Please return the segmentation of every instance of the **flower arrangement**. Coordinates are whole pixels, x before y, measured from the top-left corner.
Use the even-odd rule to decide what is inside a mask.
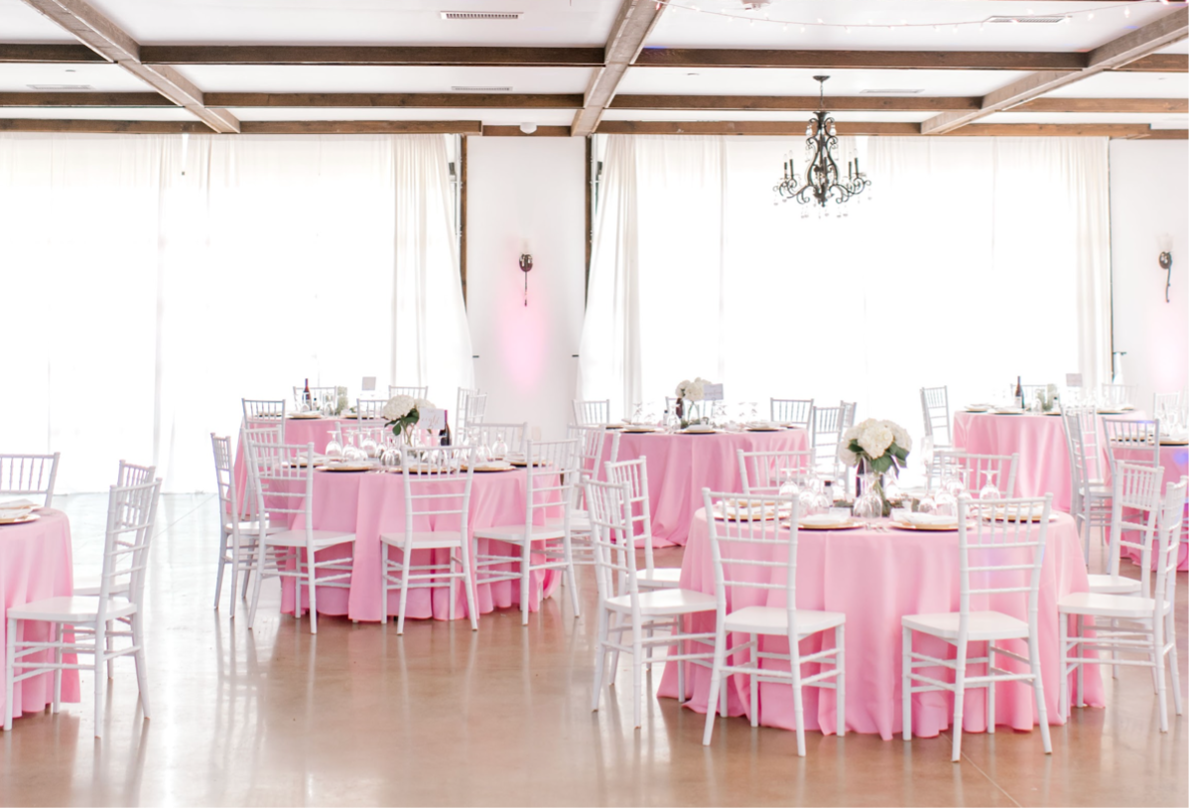
[[[391,428],[395,436],[402,437],[406,445],[412,445],[412,432],[424,413],[428,410],[436,408],[431,401],[400,394],[389,399],[382,410],[382,416],[386,422],[386,426]]]
[[[703,401],[704,395],[704,387],[711,383],[701,377],[697,377],[693,380],[683,380],[675,389],[677,400],[675,407],[675,413],[679,421],[681,428],[685,428],[698,421],[691,419],[694,401]],[[689,406],[685,404],[686,400],[690,402]]]
[[[907,457],[912,445],[911,437],[903,427],[891,421],[868,419],[846,430],[839,443],[838,458],[850,467],[863,465],[865,472],[875,475],[872,487],[881,501],[883,515],[888,515],[890,510],[889,503],[885,496],[881,480],[882,475],[892,468],[895,473],[905,466]]]

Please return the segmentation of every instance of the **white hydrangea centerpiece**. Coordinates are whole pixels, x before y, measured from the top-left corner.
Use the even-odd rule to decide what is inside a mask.
[[[882,475],[891,469],[896,473],[904,466],[912,445],[911,437],[903,427],[891,421],[875,419],[867,419],[843,432],[838,448],[838,458],[849,466],[863,466],[866,472],[874,474],[874,488],[881,500],[884,516],[889,514],[889,504],[885,497],[881,481]]]
[[[395,435],[403,438],[408,446],[411,442],[412,431],[426,412],[436,408],[432,402],[426,399],[416,399],[408,395],[399,394],[389,399],[382,409],[382,416]]]
[[[704,400],[705,388],[711,382],[697,376],[694,380],[684,380],[676,386],[675,393],[677,399],[675,411],[680,423],[680,428],[685,428],[698,421],[691,419],[694,402]]]

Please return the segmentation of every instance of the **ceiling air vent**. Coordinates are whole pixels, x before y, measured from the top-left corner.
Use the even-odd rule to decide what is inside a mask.
[[[470,11],[444,11],[440,13],[442,20],[469,20],[473,21],[486,20],[518,20],[523,13],[519,11],[515,12],[511,11],[478,11],[474,12]]]
[[[919,88],[917,89],[865,89],[860,91],[861,95],[890,96],[912,96],[924,93],[924,89]]]
[[[512,90],[512,86],[451,86],[451,92],[479,93],[508,92]]]
[[[995,16],[988,18],[985,22],[991,24],[1007,23],[1038,24],[1058,24],[1066,22],[1069,18],[1065,15],[1058,16],[1022,16],[1018,17],[1010,16]]]
[[[87,91],[94,90],[92,86],[85,84],[28,84],[27,87],[32,90],[47,91]]]

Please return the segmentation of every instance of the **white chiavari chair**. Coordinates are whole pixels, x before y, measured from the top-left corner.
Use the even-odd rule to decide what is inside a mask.
[[[792,479],[796,484],[798,477],[808,476],[813,473],[812,451],[808,450],[792,451],[765,451],[747,452],[742,449],[737,449],[737,456],[742,488],[745,495],[777,495],[785,481]]]
[[[1152,596],[1107,594],[1090,592],[1070,594],[1059,600],[1061,713],[1068,714],[1070,673],[1076,672],[1077,691],[1076,706],[1084,707],[1084,666],[1112,664],[1115,669],[1121,665],[1144,666],[1151,669],[1158,699],[1160,731],[1168,732],[1166,700],[1166,668],[1169,663],[1176,715],[1182,715],[1181,685],[1178,668],[1177,637],[1174,618],[1176,605],[1175,580],[1181,541],[1179,537],[1187,491],[1187,477],[1178,482],[1168,484],[1158,527],[1158,564]],[[1070,634],[1069,618],[1075,616],[1075,635]],[[1142,578],[1148,582],[1150,570],[1142,569]],[[1124,658],[1125,654],[1141,655],[1140,659]],[[1110,658],[1101,657],[1100,652],[1109,652]],[[1106,619],[1111,625],[1100,625]]]
[[[261,531],[261,523],[250,517],[250,505],[238,492],[233,471],[230,437],[222,437],[211,433],[220,515],[220,544],[214,605],[218,609],[225,572],[229,566],[231,570],[230,594],[231,598],[230,617],[235,618],[237,587],[239,583],[241,595],[246,595],[248,580],[254,570],[258,536]]]
[[[806,755],[802,695],[803,688],[833,689],[836,693],[836,736],[845,735],[845,614],[838,612],[797,609],[796,595],[798,501],[792,496],[764,496],[713,492],[704,487],[703,500],[709,531],[715,584],[716,630],[708,708],[702,744],[710,745],[722,680],[736,673],[749,678],[749,719],[753,728],[759,725],[759,685],[766,682],[792,686],[798,756]],[[753,605],[728,608],[728,593],[740,594],[746,590],[760,595],[763,604],[769,604],[768,592],[784,592],[784,605]],[[806,656],[800,653],[800,645],[808,636],[831,630],[834,646]],[[762,650],[759,642],[761,637],[784,637],[789,653]],[[715,502],[735,520],[716,521]],[[803,675],[803,665],[818,665],[818,673]],[[773,668],[774,661],[787,661],[789,668]],[[744,640],[730,646],[729,634]],[[789,527],[782,527],[789,512]],[[747,653],[747,660],[732,663]]]
[[[923,416],[925,437],[931,439],[935,448],[940,449],[952,447],[952,417],[949,404],[949,397],[947,385],[938,387],[923,387],[919,390]]]
[[[40,497],[44,507],[51,507],[60,452],[51,454],[0,454],[0,500],[7,496],[32,497]]]
[[[975,522],[959,522],[960,611],[902,616],[902,700],[903,740],[912,738],[912,694],[943,690],[953,692],[952,762],[960,760],[965,689],[984,686],[986,693],[987,733],[995,732],[996,684],[1003,682],[1031,682],[1045,754],[1052,750],[1044,696],[1039,645],[1038,612],[1039,586],[1051,508],[1051,495],[1040,498],[983,500],[959,499],[959,516],[980,516]],[[913,649],[913,633],[934,637],[955,648],[955,659],[942,659]],[[945,667],[955,672],[954,683],[946,683],[914,669]],[[996,666],[998,656],[1029,666],[1024,673]],[[986,607],[994,601],[1003,606],[1013,602],[1025,618]],[[1027,655],[996,645],[1011,640],[1024,641]],[[984,656],[968,657],[968,643],[983,643]],[[970,675],[969,666],[982,666],[983,675]]]
[[[522,625],[528,625],[531,581],[535,572],[554,570],[564,573],[568,584],[577,584],[571,547],[571,515],[574,508],[573,492],[579,481],[579,440],[569,440],[536,443],[528,440],[524,445],[526,507],[524,524],[499,526],[474,531],[475,539],[502,542],[518,548],[514,555],[490,551],[476,554],[476,585],[506,581],[519,581]],[[570,589],[575,618],[581,615],[577,589]],[[535,524],[535,519],[545,516],[545,522]],[[551,515],[562,513],[559,519]]]
[[[477,390],[459,388],[458,393],[454,435],[460,437],[465,437],[467,429],[471,424],[484,422],[486,415],[487,395]]]
[[[597,712],[605,674],[613,685],[617,665],[606,671],[608,653],[632,656],[634,727],[641,728],[644,673],[653,663],[692,662],[709,667],[706,654],[688,654],[686,647],[695,642],[711,647],[714,634],[683,632],[684,618],[692,613],[716,611],[713,596],[680,588],[643,591],[638,586],[635,547],[642,534],[635,530],[629,483],[612,484],[589,479],[585,485],[593,530],[598,615],[595,670],[592,691],[592,710]],[[686,691],[684,669],[679,667],[679,693],[685,701]],[[629,641],[624,640],[625,633],[632,635]]]
[[[611,422],[610,413],[610,400],[587,400],[575,399],[572,403],[575,424],[581,426],[591,426],[606,425]]]
[[[300,619],[303,609],[303,586],[306,590],[310,613],[310,631],[317,634],[317,586],[349,588],[354,554],[355,534],[346,532],[314,529],[314,444],[294,445],[254,441],[246,436],[249,477],[257,499],[257,515],[263,526],[288,528],[257,535],[256,568],[248,626],[253,627],[262,578],[271,576],[295,578],[294,617]],[[317,553],[346,543],[353,547],[347,554],[316,560]]]
[[[1100,385],[1098,392],[1099,406],[1106,408],[1120,408],[1131,407],[1135,404],[1139,394],[1139,387],[1135,385],[1109,383]]]
[[[116,487],[123,488],[147,484],[153,481],[155,474],[155,466],[143,466],[130,463],[124,460],[119,460]],[[96,596],[100,594],[101,585],[98,574],[75,572],[73,579],[72,595],[81,596]],[[112,628],[109,622],[109,630]]]
[[[456,582],[461,580],[472,630],[478,630],[476,596],[471,574],[471,541],[468,522],[475,456],[474,448],[463,446],[406,448],[402,456],[403,489],[405,508],[403,532],[381,534],[383,622],[387,623],[390,615],[388,597],[391,592],[398,591],[397,635],[403,634],[408,594],[411,585],[426,589],[448,588],[448,616],[453,614],[456,603]],[[418,564],[413,557],[421,552],[428,560]]]
[[[282,400],[264,400],[242,399],[243,418],[244,416],[243,429],[258,429],[269,428],[273,430],[273,443],[284,443],[284,430],[286,414],[286,402]]]
[[[406,395],[418,399],[427,399],[428,386],[405,386],[389,385],[388,390],[390,400],[395,395]]]
[[[1094,407],[1070,408],[1063,409],[1064,432],[1067,444],[1071,478],[1070,513],[1076,521],[1083,542],[1085,562],[1090,561],[1090,540],[1092,528],[1107,530],[1111,523],[1111,507],[1112,489],[1104,484],[1104,479],[1100,472],[1100,453],[1099,426]]]
[[[1153,400],[1153,410],[1151,416],[1155,419],[1161,420],[1165,423],[1176,422],[1178,417],[1182,417],[1185,426],[1185,410],[1186,406],[1184,393],[1180,392],[1172,393],[1155,393]]]
[[[1160,423],[1156,420],[1132,420],[1101,417],[1110,476],[1115,477],[1122,461],[1128,461],[1160,467]],[[1149,460],[1137,459],[1137,451],[1151,455]]]
[[[642,455],[639,459],[605,463],[605,480],[613,484],[627,484],[630,488],[628,505],[633,517],[635,538],[643,540],[645,568],[637,570],[636,581],[639,587],[645,590],[677,587],[681,573],[681,568],[659,568],[654,565],[650,500],[646,458]]]
[[[814,399],[805,400],[793,399],[779,399],[770,397],[771,422],[798,427],[809,431],[811,419],[814,407]]]
[[[950,448],[935,451],[936,470],[940,476],[946,476],[950,473],[956,475],[963,484],[968,496],[973,499],[979,498],[983,487],[990,482],[996,486],[1002,496],[1008,497],[1013,496],[1019,460],[1016,452],[1010,455],[974,454],[961,449]],[[927,483],[928,489],[935,487],[934,473]]]
[[[460,443],[484,447],[490,457],[505,456],[514,461],[519,461],[524,451],[524,445],[529,436],[528,423],[490,423],[477,421],[467,423],[467,435],[457,435]],[[501,446],[503,442],[503,455]]]
[[[841,431],[846,430],[854,426],[858,402],[849,402],[840,400],[841,415],[840,419]]]
[[[842,407],[824,407],[814,406],[812,413],[811,448],[815,474],[820,476],[829,477],[834,481],[842,477],[843,464],[838,458],[838,445],[845,429],[842,422],[844,416]]]
[[[381,430],[385,428],[385,420],[383,414],[383,408],[387,401],[376,399],[356,399],[356,429],[362,432]]]
[[[608,448],[607,461],[618,462],[620,433],[607,430],[606,425],[582,426],[570,425],[568,429],[568,439],[579,439],[580,456],[579,465],[579,485],[576,489],[576,507],[572,513],[571,536],[572,555],[575,564],[594,564],[594,549],[591,544],[591,529],[586,502],[586,492],[582,485],[589,479],[600,477],[600,468],[605,459],[604,449]]]
[[[144,649],[143,599],[147,562],[161,486],[160,479],[142,485],[110,488],[99,595],[91,596],[59,596],[10,607],[7,611],[7,640],[5,664],[6,705],[4,730],[12,730],[14,683],[52,672],[54,676],[53,712],[59,711],[62,673],[66,668],[94,672],[95,737],[99,739],[104,728],[106,681],[100,678],[100,671],[115,658],[128,655],[134,658],[143,717],[151,716]],[[19,624],[33,622],[51,624],[51,640],[23,642],[18,635]],[[129,631],[111,632],[112,620],[125,622]],[[84,659],[79,663],[63,663],[67,653]],[[73,643],[65,640],[67,629],[75,634]],[[44,652],[53,652],[53,661],[44,659]],[[129,640],[127,647],[117,648],[120,640]]]

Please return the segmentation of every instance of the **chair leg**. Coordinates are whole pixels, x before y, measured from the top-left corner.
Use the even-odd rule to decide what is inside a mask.
[[[529,615],[529,590],[532,573],[530,568],[532,559],[532,542],[527,539],[521,547],[521,569],[519,581],[520,587],[520,599],[522,614],[522,625],[527,627]]]
[[[996,682],[988,682],[986,692],[986,731],[989,735],[995,733]],[[986,665],[986,676],[993,676],[994,672],[994,641],[986,641],[986,655],[988,661]]]
[[[565,568],[563,572],[564,582],[568,584],[574,616],[577,618],[581,616],[578,587],[574,566],[572,541],[570,535],[565,535],[563,541],[563,548],[565,560]]]
[[[845,658],[845,626],[841,624],[835,628],[835,641],[838,652],[836,659],[836,667],[839,673],[836,678],[836,736],[844,737],[846,730],[846,681]]]
[[[795,634],[791,633],[789,637],[790,644],[792,685],[794,703],[798,757],[805,757],[806,753],[803,698],[799,641]]]
[[[598,633],[596,647],[596,659],[592,693],[592,712],[598,711],[600,691],[601,691],[607,657],[607,648],[609,621],[609,612],[601,606],[598,610]]]
[[[1179,716],[1183,715],[1183,709],[1181,697],[1181,685],[1178,662],[1177,649],[1177,639],[1174,627],[1174,616],[1172,612],[1167,614],[1165,621],[1166,625],[1169,650],[1172,690],[1176,713]]]
[[[105,647],[109,656],[106,662],[106,674],[109,681],[114,680],[114,656],[110,656],[112,651],[108,647],[114,644],[111,636],[114,628],[112,620],[106,621]]]
[[[460,550],[462,577],[464,588],[466,593],[465,597],[468,609],[468,615],[472,631],[478,631],[478,620],[477,599],[471,569],[470,540],[464,538]]]
[[[317,574],[316,559],[316,551],[308,546],[307,551],[307,569],[308,573],[307,590],[309,597],[309,607],[311,634],[317,634],[317,620],[316,587]],[[298,604],[300,609],[300,600]]]
[[[967,644],[966,638],[960,638],[956,644],[956,662],[954,696],[952,762],[958,762],[960,759],[961,743],[963,728],[964,693],[966,676]]]
[[[65,624],[53,624],[52,632],[57,646],[55,650],[55,665],[53,691],[52,710],[55,714],[59,712],[61,699],[61,685],[63,654],[62,646],[64,639]]]
[[[253,593],[249,611],[248,629],[251,629],[254,624],[258,603],[264,563],[266,556],[266,546],[262,539],[259,543],[256,558],[256,573],[257,577],[253,580]],[[247,577],[244,585],[247,589]]]
[[[750,675],[749,683],[750,703],[749,715],[751,727],[757,727],[759,723],[759,709],[758,704],[759,682],[756,676]],[[750,643],[749,647],[750,663],[750,667],[754,669],[758,668],[758,639],[756,634],[750,634]]]
[[[388,607],[389,577],[391,571],[390,567],[391,563],[389,556],[389,546],[382,541],[380,554],[381,558],[380,563],[380,584],[381,606],[381,621],[382,625],[388,624],[390,616]]]
[[[708,705],[704,728],[703,745],[710,745],[714,727],[717,708],[720,698],[720,688],[726,645],[725,634],[717,621],[717,627],[713,655],[711,679],[708,698]]]
[[[446,570],[446,576],[448,583],[448,600],[447,621],[455,620],[456,603],[456,587],[455,558],[453,548],[445,548],[445,550],[439,551],[435,554],[445,553],[447,557]],[[433,615],[433,594],[431,600],[431,610]]]
[[[231,564],[230,605],[229,617],[234,619],[236,610],[239,574],[240,566],[239,567],[240,545],[234,536],[232,542],[233,555]],[[219,576],[221,580],[227,564],[221,556],[221,562]],[[218,608],[219,591],[217,586],[216,604]],[[226,544],[224,550],[226,553]]]
[[[1115,680],[1119,679],[1119,664],[1114,662],[1112,666],[1112,678]],[[1118,630],[1118,620],[1115,618],[1111,618],[1110,625],[1114,633]]]
[[[912,670],[912,630],[907,627],[903,626],[902,631],[902,737],[904,741],[910,741],[912,737],[912,720],[911,716],[912,686],[911,674]]]
[[[1069,615],[1060,612],[1059,617],[1060,647],[1060,679],[1059,712],[1061,721],[1068,719],[1070,715],[1070,691],[1069,686],[1070,674],[1069,663],[1070,649],[1068,629],[1069,623]]]
[[[687,697],[686,692],[686,684],[685,679],[687,667],[687,662],[681,658],[685,651],[684,640],[679,640],[677,644],[677,652],[680,658],[676,661],[677,669],[678,692],[680,704],[685,702]],[[679,635],[683,634],[683,629],[685,616],[680,615],[675,618],[675,626]],[[652,648],[648,655],[652,657]]]
[[[93,676],[94,690],[94,738],[100,738],[105,715],[105,698],[103,689],[105,682],[100,677],[108,649],[107,630],[106,625],[96,623],[94,631],[94,639],[95,659]]]
[[[1157,685],[1157,689],[1159,712],[1160,732],[1166,733],[1168,729],[1166,694],[1165,664],[1162,625],[1155,623],[1156,627],[1151,635],[1151,670]]]
[[[1077,698],[1076,705],[1081,708],[1085,707],[1084,698],[1084,663],[1078,662],[1084,658],[1084,646],[1082,640],[1084,637],[1084,615],[1076,615],[1076,632],[1077,638],[1076,647],[1076,666]],[[1116,651],[1113,651],[1114,657],[1116,656]]]
[[[642,717],[644,670],[644,657],[639,624],[634,623],[633,636],[633,698],[634,728],[640,728],[642,724]]]
[[[136,648],[134,659],[141,705],[144,717],[147,718],[151,717],[147,673],[147,666],[145,658],[145,644],[141,612],[139,612],[132,618],[132,638],[133,644]],[[233,603],[236,591],[232,590]]]
[[[8,731],[12,729],[14,694],[16,643],[18,621],[10,618],[7,624],[5,667],[5,694],[6,700],[5,709],[4,730]]]
[[[400,548],[402,556],[401,563],[401,582],[399,600],[399,606],[397,622],[397,635],[403,635],[407,604],[408,590],[412,567],[412,550],[407,547]]]
[[[1029,652],[1036,709],[1042,736],[1044,753],[1050,754],[1052,749],[1047,709],[1046,708],[1038,639],[1036,632],[1029,637]]]
[[[226,564],[228,534],[226,530],[221,530],[221,534],[219,550],[219,566],[217,572],[216,589],[214,603],[214,608],[218,609],[220,600],[222,583]],[[234,605],[235,586],[232,587],[233,603]]]

